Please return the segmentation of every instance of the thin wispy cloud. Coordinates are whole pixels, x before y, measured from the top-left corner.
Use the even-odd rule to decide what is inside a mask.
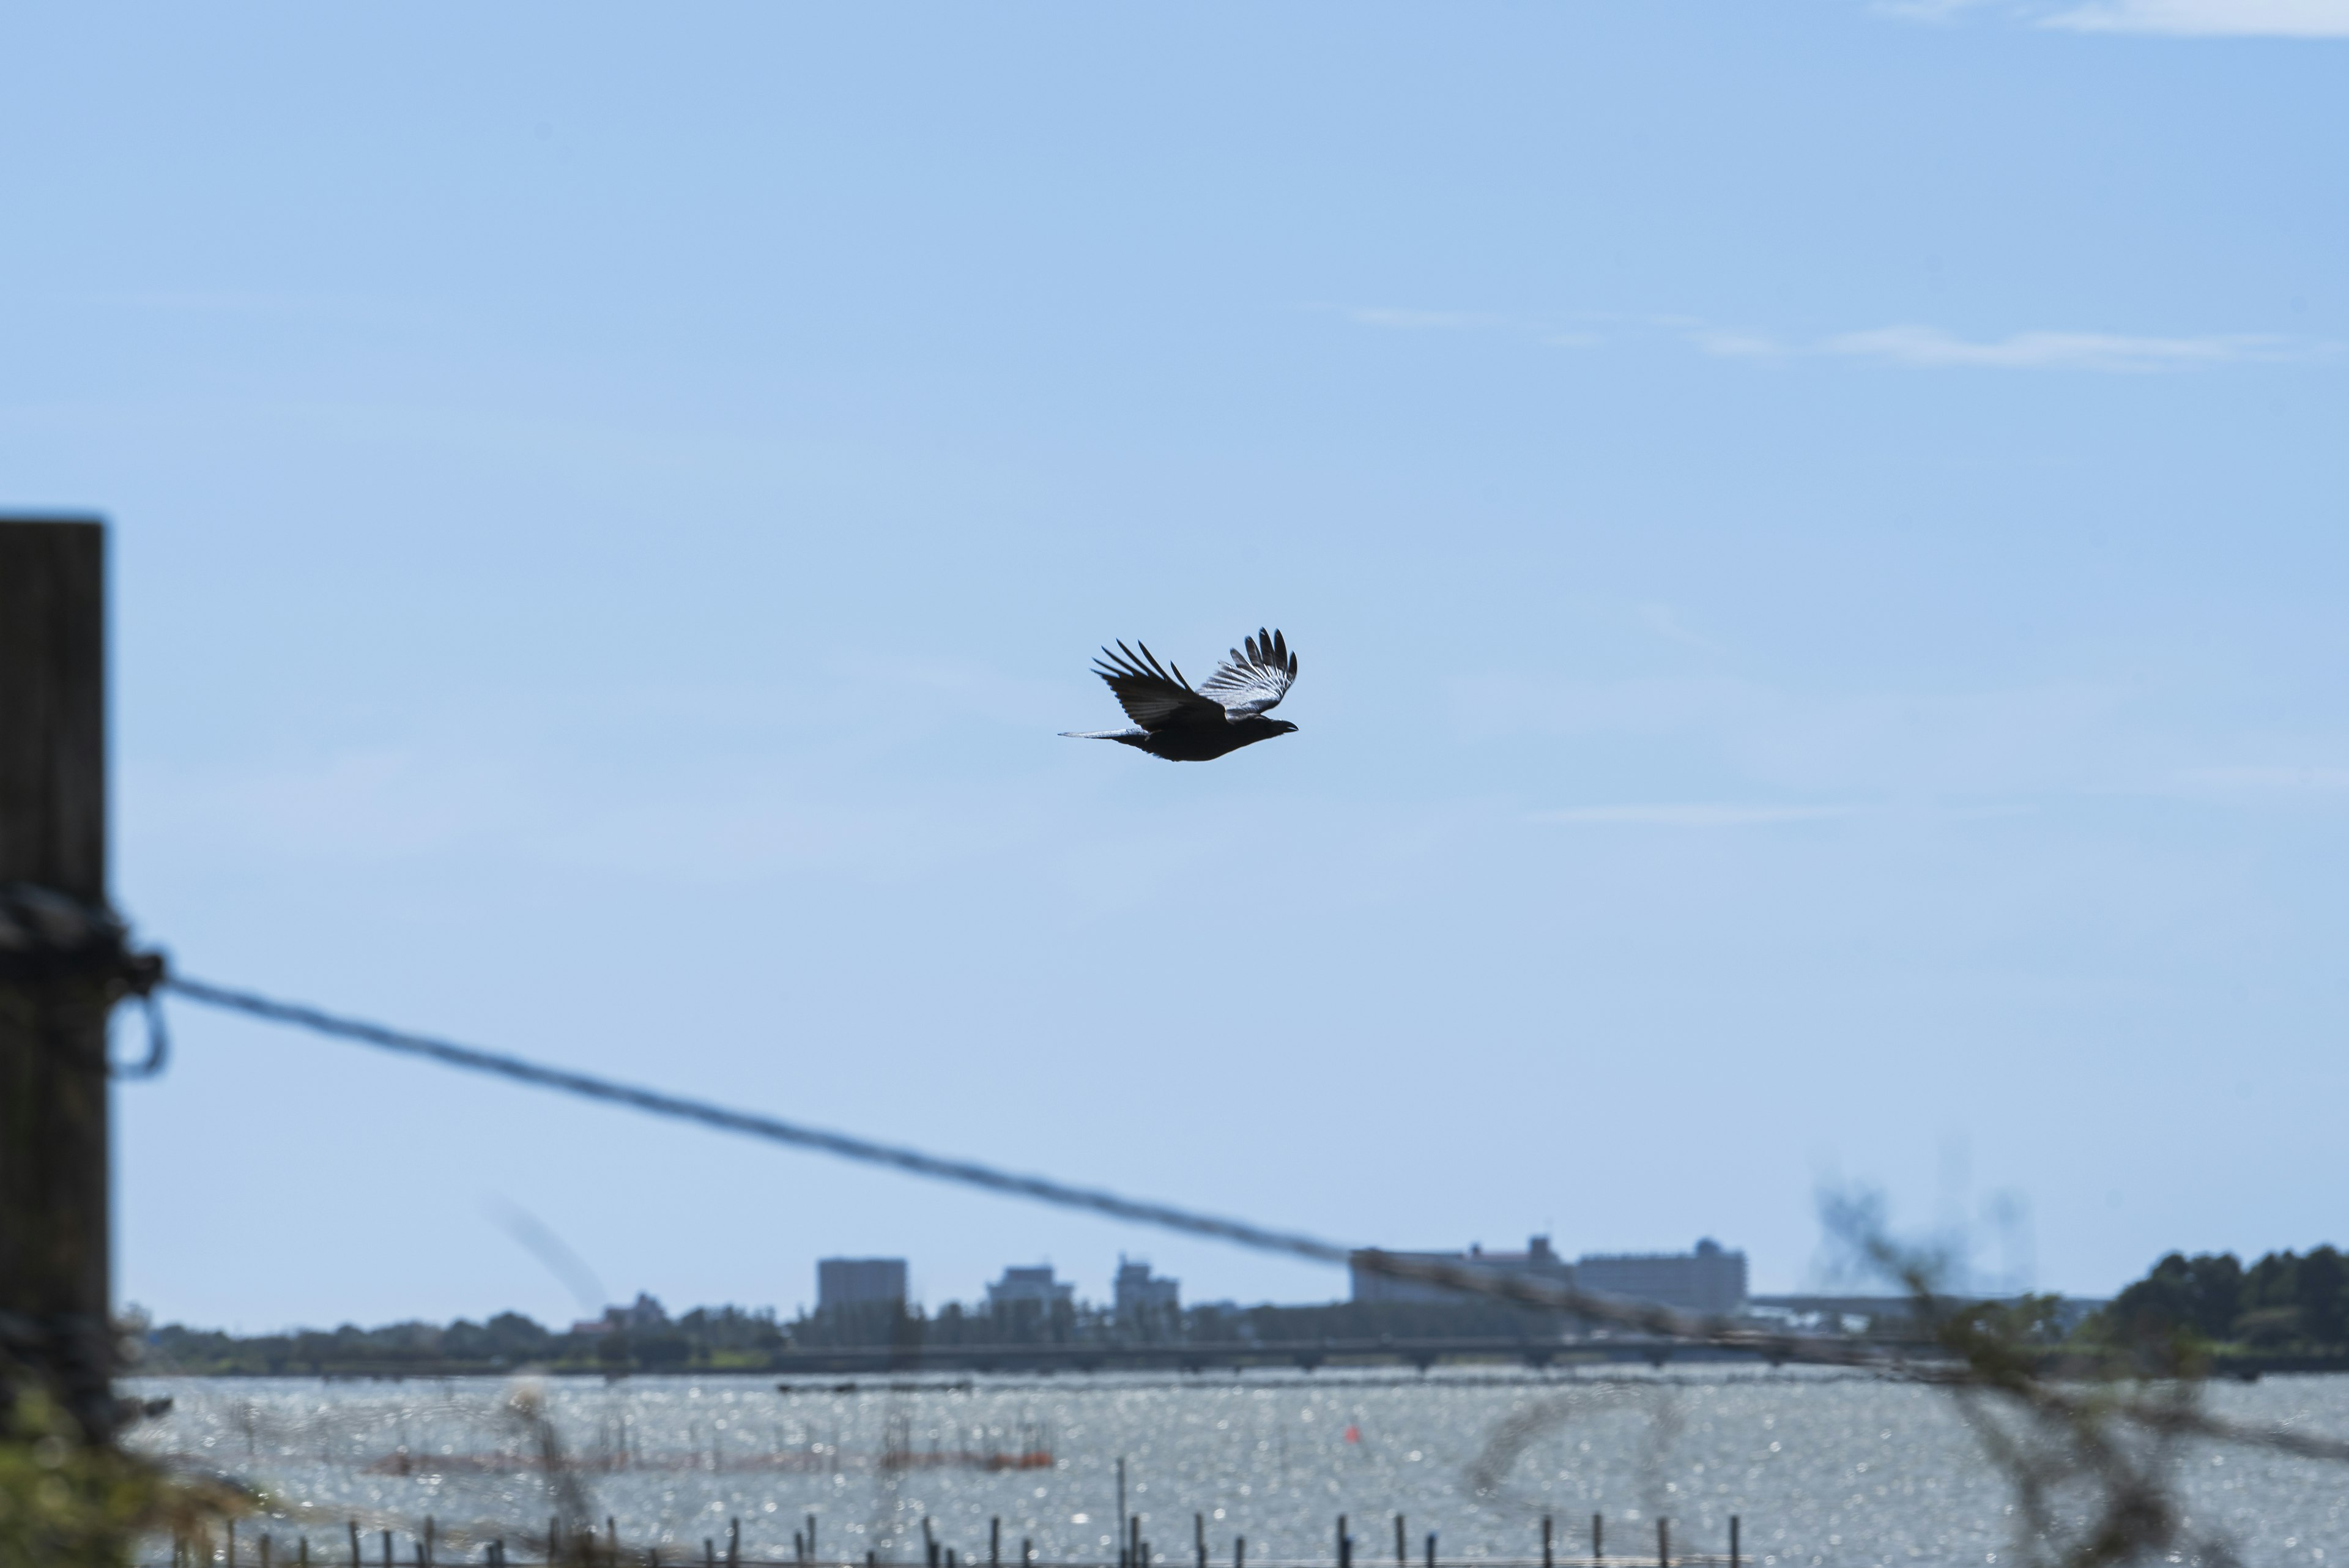
[[[2349,768],[2318,765],[2239,765],[2192,769],[2180,775],[2179,782],[2189,790],[2203,793],[2268,795],[2331,794],[2349,792]]]
[[[2144,372],[2252,361],[2273,361],[2308,357],[2312,348],[2283,337],[2262,335],[2161,337],[2075,331],[2026,331],[1995,338],[1968,339],[1939,328],[1911,325],[1838,335],[1818,345],[1823,353],[1879,359],[1909,367],[2011,369],[2060,369],[2117,372]]]
[[[1403,333],[1493,333],[1551,348],[1579,348],[1598,344],[1604,339],[1585,325],[1592,318],[1586,315],[1568,318],[1568,322],[1495,312],[1428,307],[1321,303],[1304,307],[1316,312],[1334,316],[1353,325],[1382,331]]]
[[[1729,828],[1835,819],[1858,815],[1859,807],[1846,805],[1812,805],[1721,803],[1636,803],[1542,810],[1529,814],[1531,821],[1548,824],[1649,826],[1680,828]]]
[[[2246,36],[2304,38],[2349,38],[2349,0],[2098,0],[2092,4],[2068,8],[2042,18],[2042,25],[2082,32],[2130,33],[2205,37]]]
[[[1325,305],[1313,307],[1337,315],[1356,325],[1382,329],[1401,331],[1446,331],[1510,329],[1524,331],[1542,331],[1539,324],[1518,321],[1497,314],[1466,311],[1379,306]]]
[[[1684,330],[1683,340],[1704,354],[1720,358],[1756,358],[1824,356],[1873,360],[1909,368],[2150,373],[2247,363],[2274,363],[2319,358],[2332,351],[2329,345],[2275,335],[2257,334],[2159,336],[2062,330],[2023,331],[1993,337],[1971,338],[1935,327],[1908,324],[1837,334],[1807,342],[1791,342],[1756,332],[1705,327]]]
[[[1870,361],[1912,369],[2067,371],[2140,375],[2234,365],[2302,361],[2331,357],[2339,345],[2276,334],[2247,333],[2185,335],[2133,334],[2092,330],[2037,329],[1973,338],[1939,327],[1909,323],[1800,338],[1761,329],[1719,326],[1689,317],[1667,316],[1640,318],[1609,317],[1633,340],[1675,340],[1711,358],[1755,360],[1830,358]],[[1485,331],[1553,347],[1585,348],[1603,341],[1597,334],[1496,313],[1381,306],[1322,306],[1315,307],[1367,328],[1409,332]]]
[[[2349,38],[2349,0],[1878,0],[1868,9],[1894,19],[1928,24],[1951,24],[1971,15],[1988,15],[2012,23],[2088,33],[2158,35],[2178,37],[2260,37],[2320,39]]]
[[[1684,618],[1674,607],[1662,602],[1650,601],[1637,606],[1638,618],[1649,630],[1666,639],[1707,651],[1720,651],[1719,644],[1702,636],[1689,626]]]
[[[1704,353],[1723,358],[1768,358],[1783,356],[1794,351],[1778,339],[1758,333],[1711,328],[1699,328],[1687,333],[1688,340]]]

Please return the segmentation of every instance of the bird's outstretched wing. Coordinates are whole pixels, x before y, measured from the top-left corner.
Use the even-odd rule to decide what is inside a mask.
[[[1143,644],[1138,657],[1120,640],[1115,655],[1104,649],[1094,669],[1110,687],[1132,722],[1146,730],[1156,731],[1174,725],[1225,722],[1226,710],[1222,703],[1192,689],[1174,666],[1171,676]]]
[[[1287,647],[1280,632],[1260,632],[1245,639],[1246,652],[1237,649],[1198,688],[1201,693],[1220,701],[1227,713],[1236,718],[1266,712],[1280,702],[1298,674],[1298,659]]]

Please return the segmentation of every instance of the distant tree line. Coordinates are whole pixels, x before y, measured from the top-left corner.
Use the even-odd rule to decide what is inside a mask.
[[[892,1303],[860,1303],[779,1323],[771,1309],[698,1308],[672,1320],[632,1321],[620,1310],[592,1330],[551,1329],[517,1312],[440,1325],[419,1321],[248,1336],[171,1324],[146,1333],[143,1364],[148,1370],[195,1374],[293,1375],[449,1368],[760,1369],[784,1347],[834,1347],[1189,1343],[1211,1345],[1333,1339],[1514,1337],[1557,1333],[1560,1319],[1497,1303],[1336,1303],[1304,1306],[1197,1306],[1137,1324],[1082,1303],[1020,1303],[998,1317],[949,1303],[934,1314]]]
[[[147,1332],[141,1361],[145,1370],[207,1374],[292,1374],[443,1367],[454,1365],[494,1368],[541,1366],[553,1367],[760,1368],[786,1343],[771,1309],[750,1311],[730,1306],[696,1309],[677,1319],[622,1327],[609,1324],[592,1333],[549,1329],[525,1315],[509,1311],[480,1323],[460,1319],[444,1326],[412,1321],[367,1329],[347,1324],[334,1330],[245,1336],[170,1324]]]
[[[784,1348],[1175,1343],[1224,1346],[1296,1341],[1518,1337],[1555,1334],[1566,1323],[1561,1317],[1496,1303],[1336,1303],[1300,1306],[1202,1304],[1141,1322],[1121,1320],[1108,1309],[1065,1302],[1016,1304],[999,1316],[949,1303],[934,1314],[890,1301],[835,1308],[780,1323],[771,1308],[700,1307],[671,1320],[658,1311],[616,1309],[599,1324],[555,1331],[515,1312],[440,1325],[420,1322],[248,1336],[168,1324],[147,1334],[147,1365],[154,1370],[219,1374],[279,1374],[538,1366],[554,1369],[756,1370]],[[2211,1345],[2259,1352],[2349,1354],[2349,1257],[2325,1244],[2305,1252],[2269,1252],[2246,1268],[2233,1253],[2168,1254],[2081,1327],[2085,1337],[2139,1344],[2187,1336]],[[2052,1296],[2039,1303],[2048,1322],[2038,1338],[2059,1338]]]
[[[2168,1254],[2158,1261],[2146,1277],[2127,1286],[2100,1315],[2095,1327],[2107,1335],[2138,1341],[2184,1334],[2214,1345],[2263,1351],[2336,1353],[2349,1348],[2349,1259],[2329,1244],[2301,1254],[2287,1251],[2264,1254],[2247,1269],[2233,1253]]]

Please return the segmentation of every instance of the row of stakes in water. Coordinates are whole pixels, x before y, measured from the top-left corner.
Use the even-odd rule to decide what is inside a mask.
[[[549,1520],[543,1563],[617,1568],[623,1563],[663,1563],[663,1549],[656,1544],[624,1553],[616,1521],[607,1517],[601,1536],[591,1523],[565,1532],[559,1519]],[[1159,1560],[1141,1532],[1142,1516],[1131,1515],[1114,1568],[1152,1568]],[[731,1521],[722,1551],[716,1537],[704,1538],[704,1568],[743,1568],[740,1518]],[[410,1542],[414,1568],[440,1568],[436,1521],[429,1516]],[[956,1548],[940,1545],[930,1518],[922,1520],[926,1568],[966,1568]],[[819,1562],[815,1515],[809,1514],[803,1531],[794,1532],[792,1564],[811,1568]],[[1742,1568],[1741,1519],[1731,1515],[1726,1559],[1683,1553],[1683,1565],[1724,1561],[1733,1568]],[[521,1568],[501,1536],[479,1543],[478,1562],[494,1568]],[[1554,1518],[1546,1514],[1541,1521],[1540,1568],[1558,1568]],[[1354,1568],[1355,1540],[1340,1514],[1335,1536],[1337,1568]],[[363,1534],[356,1519],[347,1524],[349,1568],[373,1568],[365,1561]],[[1583,1564],[1606,1564],[1604,1518],[1591,1515],[1591,1552]],[[199,1547],[185,1537],[174,1542],[171,1568],[197,1568]],[[1672,1564],[1669,1519],[1656,1520],[1656,1561],[1660,1568]],[[1410,1568],[1406,1522],[1400,1512],[1394,1516],[1396,1568]],[[395,1551],[395,1532],[381,1530],[379,1568],[405,1568]],[[1210,1568],[1204,1515],[1194,1514],[1196,1568]],[[987,1568],[1002,1568],[1000,1517],[991,1520]],[[279,1568],[274,1538],[264,1532],[257,1542],[257,1568]],[[215,1562],[240,1568],[235,1521],[227,1524],[224,1550]],[[284,1562],[287,1568],[310,1568],[309,1538],[301,1536]],[[1031,1539],[1022,1538],[1015,1563],[1019,1568],[1040,1568]],[[1438,1568],[1438,1535],[1431,1532],[1424,1537],[1424,1568]],[[1235,1537],[1231,1568],[1247,1568],[1247,1538]],[[884,1568],[875,1551],[867,1551],[864,1568]],[[1511,1568],[1500,1560],[1479,1559],[1480,1568]],[[680,1568],[691,1563],[688,1555],[667,1560]]]

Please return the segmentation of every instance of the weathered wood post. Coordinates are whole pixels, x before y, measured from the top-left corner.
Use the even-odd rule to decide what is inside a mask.
[[[1430,1532],[1425,1538],[1425,1568],[1436,1568],[1437,1557],[1437,1532]]]
[[[1603,1515],[1594,1511],[1591,1523],[1592,1544],[1592,1554],[1594,1562],[1604,1563],[1603,1532]]]
[[[730,1532],[726,1560],[729,1568],[740,1568],[740,1521],[739,1516],[730,1519]]]
[[[1553,1517],[1545,1513],[1542,1519],[1541,1525],[1542,1550],[1541,1553],[1542,1568],[1554,1568],[1553,1542]]]
[[[1740,1568],[1741,1549],[1740,1544],[1740,1516],[1733,1514],[1729,1521],[1729,1553],[1730,1568]]]
[[[991,1516],[990,1524],[988,1559],[989,1568],[1000,1568],[1000,1548],[1001,1521],[1000,1516]]]
[[[1660,1516],[1657,1521],[1658,1559],[1658,1568],[1670,1568],[1669,1536],[1669,1520]]]
[[[1195,1512],[1195,1552],[1197,1568],[1207,1568],[1207,1546],[1205,1534],[1203,1512]]]
[[[362,1558],[360,1532],[355,1517],[347,1521],[351,1559],[351,1568],[362,1568]]]
[[[105,1442],[115,1428],[109,1265],[109,1115],[105,1025],[117,982],[106,974],[78,973],[32,951],[0,953],[0,1364],[14,1362],[76,1423],[84,1440]],[[0,885],[26,884],[97,909],[107,906],[103,524],[94,521],[0,521]],[[0,1384],[0,1418],[6,1417],[7,1387]]]

